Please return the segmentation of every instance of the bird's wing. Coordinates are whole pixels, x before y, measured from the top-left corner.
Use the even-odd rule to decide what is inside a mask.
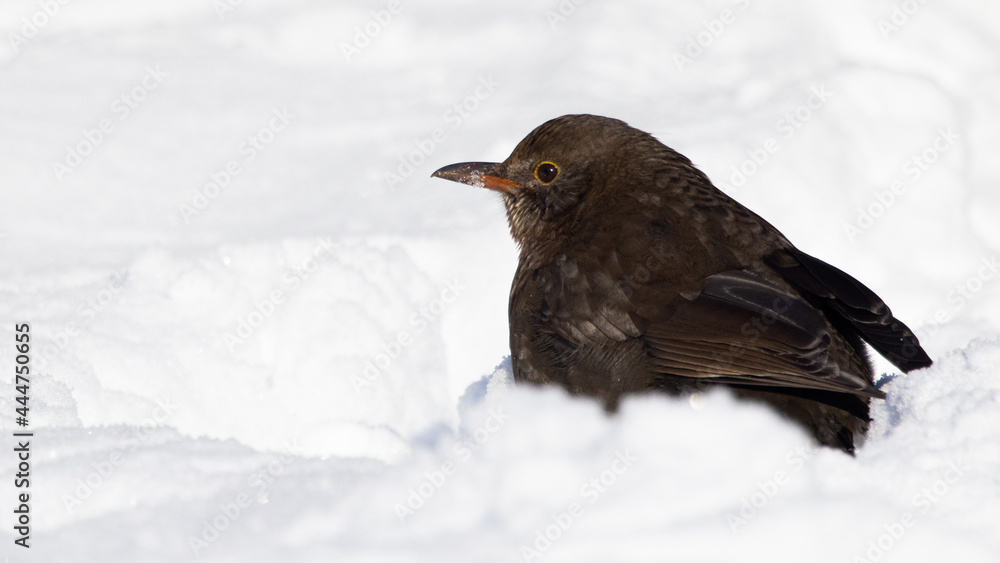
[[[783,279],[824,310],[835,324],[847,325],[846,330],[853,330],[879,353],[905,372],[930,366],[932,362],[920,345],[918,339],[909,328],[893,316],[889,308],[874,292],[846,273],[822,261],[795,249],[784,249],[771,254],[766,260]]]
[[[751,273],[733,270],[715,274],[706,278],[700,291],[677,296],[662,304],[657,303],[655,295],[669,295],[669,291],[651,285],[635,297],[635,316],[645,320],[643,334],[655,371],[666,375],[695,378],[713,382],[752,386],[825,390],[864,396],[885,397],[866,378],[840,365],[831,356],[833,341],[830,325],[819,311],[801,298]]]

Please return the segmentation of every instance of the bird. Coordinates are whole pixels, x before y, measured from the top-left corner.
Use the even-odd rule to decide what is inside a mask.
[[[519,247],[519,260],[511,287],[508,310],[512,367],[515,383],[563,386],[571,394],[595,397],[612,413],[626,395],[654,392],[683,396],[725,386],[742,400],[763,402],[811,434],[817,443],[854,454],[856,438],[864,439],[870,423],[870,400],[886,398],[874,382],[874,369],[865,342],[904,373],[933,364],[913,332],[894,316],[881,298],[849,274],[796,248],[779,230],[720,190],[690,160],[647,133],[609,117],[581,114],[552,118],[529,133],[503,162],[465,162],[441,167],[431,176],[500,192],[512,237]]]

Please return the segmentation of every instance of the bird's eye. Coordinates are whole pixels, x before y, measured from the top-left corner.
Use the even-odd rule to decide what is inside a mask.
[[[559,167],[555,164],[549,161],[543,161],[536,166],[534,173],[537,179],[541,182],[545,184],[551,183],[558,175],[560,171]]]

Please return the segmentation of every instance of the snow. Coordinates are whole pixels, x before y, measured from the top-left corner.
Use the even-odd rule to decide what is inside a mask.
[[[0,14],[0,108],[5,134],[0,137],[0,390],[0,556],[9,561],[939,561],[996,561],[1000,548],[1000,264],[1000,161],[992,156],[1000,147],[1000,9],[987,1],[838,3],[717,0],[707,3],[520,1],[472,6],[455,2],[381,1],[350,5],[273,1],[77,2],[9,0]],[[722,391],[686,398],[635,396],[609,417],[593,402],[552,389],[518,388],[510,383],[505,302],[517,256],[497,194],[428,177],[436,168],[458,161],[502,160],[528,131],[549,118],[575,111],[611,115],[657,135],[805,250],[852,273],[887,300],[896,315],[917,331],[936,365],[904,376],[880,359],[888,400],[874,403],[871,437],[855,456],[813,447],[804,433],[761,406],[738,402]],[[31,549],[14,545],[16,490],[14,336],[18,323],[30,323]]]

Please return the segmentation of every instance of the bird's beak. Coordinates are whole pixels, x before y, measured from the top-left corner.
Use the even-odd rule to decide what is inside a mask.
[[[479,187],[483,187],[501,192],[505,192],[514,187],[521,187],[518,183],[500,176],[499,163],[467,162],[445,166],[434,172],[431,176]]]

